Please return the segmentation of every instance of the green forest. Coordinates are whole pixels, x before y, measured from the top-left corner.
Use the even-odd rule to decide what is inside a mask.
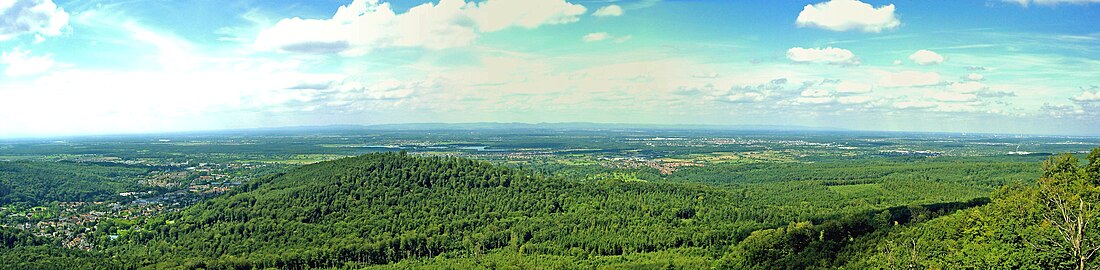
[[[60,201],[99,201],[117,196],[121,192],[140,189],[135,178],[149,171],[145,168],[120,165],[107,165],[83,163],[18,161],[16,162],[0,162],[0,205],[8,205],[14,203],[19,203],[27,205],[39,205],[47,202]]]
[[[397,152],[371,154],[318,163],[256,179],[225,194],[178,211],[129,222],[102,222],[91,236],[100,248],[90,251],[61,248],[52,241],[10,228],[3,229],[0,264],[17,269],[70,268],[133,269],[247,269],[474,268],[797,269],[1084,269],[1100,264],[1093,258],[1100,245],[1097,208],[1100,198],[1100,147],[1084,157],[1060,154],[1033,166],[1036,173],[1029,181],[1005,181],[1000,188],[973,188],[992,184],[949,180],[951,174],[982,175],[982,169],[951,169],[950,163],[916,163],[890,173],[879,173],[876,164],[867,164],[867,170],[843,169],[827,164],[806,165],[815,178],[759,183],[749,180],[726,186],[682,181],[636,181],[637,177],[614,173],[580,180],[458,157],[426,157]],[[1006,179],[1030,175],[1030,171],[1005,170],[990,166]],[[17,189],[4,197],[51,199]],[[97,196],[60,192],[56,196]],[[876,178],[873,189],[865,179]]]

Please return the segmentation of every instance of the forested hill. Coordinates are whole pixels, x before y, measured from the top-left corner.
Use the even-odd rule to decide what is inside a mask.
[[[593,256],[656,251],[682,247],[727,246],[767,222],[789,219],[782,212],[754,211],[738,207],[740,199],[730,193],[708,187],[641,183],[587,183],[546,179],[518,170],[467,159],[436,157],[414,157],[398,153],[374,154],[309,165],[293,171],[260,179],[231,193],[193,206],[187,210],[149,220],[150,230],[134,233],[111,248],[112,253],[133,257],[131,268],[158,263],[157,268],[174,266],[201,267],[271,267],[288,268],[386,264],[409,258],[443,255],[459,257],[505,249],[524,254]],[[165,254],[152,257],[146,254]]]
[[[226,194],[175,213],[150,218],[131,227],[103,227],[95,233],[104,255],[121,268],[304,268],[324,267],[355,268],[399,262],[447,266],[503,264],[519,267],[653,267],[708,268],[753,231],[783,226],[798,221],[836,219],[841,214],[852,216],[814,230],[839,240],[832,247],[843,246],[849,238],[910,219],[908,209],[868,209],[866,205],[847,204],[819,195],[828,190],[796,186],[754,192],[695,184],[667,184],[616,180],[582,181],[546,178],[520,170],[462,158],[412,156],[399,153],[367,155],[305,166],[287,173],[264,177]],[[815,253],[811,263],[831,261],[828,251]],[[972,204],[957,204],[931,210],[936,214]],[[109,234],[121,235],[117,240],[105,240]],[[864,212],[882,217],[872,221]]]
[[[142,168],[134,168],[121,165],[109,165],[63,162],[47,162],[18,161],[14,162],[0,162],[0,206],[15,203],[22,203],[33,206],[52,201],[77,201],[82,202],[99,201],[117,196],[120,192],[139,190],[141,188],[135,179],[149,170]]]

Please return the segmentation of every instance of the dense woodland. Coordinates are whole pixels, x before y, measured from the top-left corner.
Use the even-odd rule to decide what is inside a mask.
[[[867,170],[847,169],[836,164],[806,163],[806,173],[779,172],[766,176],[753,176],[751,167],[731,172],[699,170],[676,177],[717,174],[740,180],[736,183],[711,184],[683,181],[636,181],[650,176],[603,171],[581,180],[455,157],[422,157],[399,153],[371,154],[315,164],[257,179],[228,193],[183,210],[130,223],[103,224],[93,237],[102,248],[89,252],[59,248],[56,244],[13,229],[3,229],[0,262],[13,268],[230,269],[275,268],[518,268],[590,268],[851,269],[998,268],[1075,269],[1099,264],[1092,257],[1100,243],[1096,206],[1100,199],[1100,147],[1082,161],[1071,155],[1056,156],[1031,171],[993,162],[987,169],[952,165],[950,161],[914,162],[901,169],[870,163]],[[1080,234],[1066,239],[1067,228],[1075,220],[1089,221]],[[790,181],[751,181],[764,177],[785,177]],[[838,186],[861,188],[837,193]],[[109,235],[123,235],[110,241]]]
[[[118,196],[119,192],[133,191],[142,189],[137,182],[138,177],[148,172],[148,168],[119,165],[103,165],[87,163],[18,161],[13,162],[0,162],[0,206],[18,203],[32,206],[57,201],[82,202],[101,201]]]

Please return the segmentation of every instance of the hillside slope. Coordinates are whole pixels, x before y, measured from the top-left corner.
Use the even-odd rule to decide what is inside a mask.
[[[126,262],[123,268],[254,268],[359,267],[431,259],[427,264],[450,258],[463,258],[440,264],[463,263],[477,264],[482,257],[512,265],[525,265],[527,260],[543,266],[552,261],[576,267],[669,267],[705,268],[730,251],[730,247],[757,230],[782,226],[798,221],[819,222],[845,216],[863,217],[881,212],[865,203],[852,203],[821,185],[780,185],[733,189],[696,184],[647,183],[612,178],[589,182],[543,177],[522,170],[492,165],[486,162],[458,158],[409,156],[401,153],[367,155],[305,166],[287,173],[261,178],[226,194],[178,212],[151,218],[130,228],[115,228],[96,232],[107,253]],[[894,215],[881,222],[908,221],[908,215]],[[123,235],[116,240],[101,240],[112,234]]]
[[[504,250],[517,253],[580,256],[618,255],[690,247],[715,247],[715,253],[756,229],[791,219],[796,212],[777,209],[740,207],[743,197],[726,190],[697,186],[610,181],[591,183],[547,179],[518,170],[466,159],[410,156],[394,153],[374,154],[311,165],[283,174],[263,178],[224,196],[201,203],[183,211],[147,220],[144,228],[111,243],[113,253],[133,258],[131,267],[151,266],[224,267],[275,267],[286,268],[386,264],[409,258],[444,256],[457,257]]]

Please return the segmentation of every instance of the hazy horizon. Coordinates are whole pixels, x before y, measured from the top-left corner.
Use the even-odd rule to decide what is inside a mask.
[[[241,133],[241,135],[258,135],[267,132],[285,132],[299,135],[311,132],[328,132],[369,131],[385,132],[397,130],[411,131],[424,130],[471,130],[481,128],[500,130],[555,130],[559,129],[570,130],[620,129],[631,130],[678,130],[693,131],[738,132],[816,133],[821,132],[883,134],[946,134],[984,136],[1062,137],[1093,138],[1100,138],[1100,135],[1084,134],[1036,133],[961,132],[957,131],[884,130],[851,129],[817,126],[775,125],[733,125],[687,124],[630,123],[566,122],[453,122],[449,123],[435,122],[418,122],[414,123],[309,125],[280,126],[272,127],[252,127],[194,130],[160,131],[120,133],[103,133],[13,136],[0,136],[0,142],[7,141],[83,139],[102,137],[144,137],[207,136],[231,133]]]
[[[578,123],[735,126],[768,125],[875,131],[1026,134],[1100,136],[1100,0],[993,0],[926,2],[836,0],[793,1],[530,0],[348,1],[273,2],[269,1],[104,2],[80,0],[18,0],[0,4],[0,138],[13,138],[204,131],[307,126],[424,123]]]

